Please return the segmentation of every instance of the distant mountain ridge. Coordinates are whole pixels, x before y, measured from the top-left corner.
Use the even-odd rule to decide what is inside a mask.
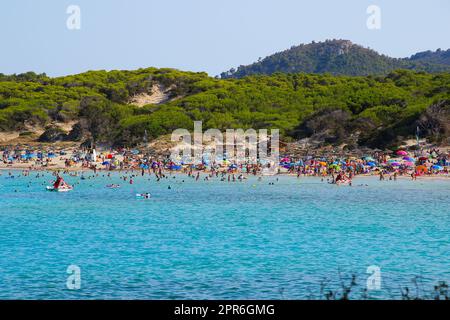
[[[269,75],[279,72],[284,73],[329,73],[333,75],[365,76],[370,75],[385,75],[394,70],[399,69],[408,69],[418,71],[423,71],[432,73],[441,72],[450,72],[450,50],[427,51],[418,53],[408,58],[394,58],[381,54],[374,50],[355,44],[348,40],[338,40],[334,39],[323,42],[313,42],[309,44],[302,44],[281,52],[276,53],[247,66],[241,66],[236,69],[232,69],[221,74],[221,78],[241,78],[250,75],[264,74]]]

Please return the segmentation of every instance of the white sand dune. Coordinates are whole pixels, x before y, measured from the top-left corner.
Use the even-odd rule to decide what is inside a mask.
[[[128,103],[136,105],[140,107],[150,104],[154,104],[156,105],[164,103],[170,100],[169,93],[171,89],[172,88],[166,88],[162,85],[158,84],[154,84],[152,87],[152,91],[151,94],[145,93],[143,93],[133,96]]]

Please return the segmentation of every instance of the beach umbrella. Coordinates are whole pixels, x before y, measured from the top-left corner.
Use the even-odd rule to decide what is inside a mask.
[[[443,167],[438,165],[433,165],[431,168],[434,170],[443,170]]]
[[[413,167],[415,164],[414,163],[410,161],[406,161],[405,163],[404,161],[404,165],[408,166],[409,167]]]
[[[333,164],[328,167],[339,171],[341,170],[341,167],[340,166],[336,164]]]
[[[403,150],[400,150],[396,152],[397,155],[404,156],[408,155],[408,153],[407,152]]]
[[[103,164],[101,165],[108,165],[111,163],[107,161],[105,161],[101,163]]]
[[[371,167],[376,167],[377,166],[376,163],[372,162],[368,162],[367,165]]]
[[[404,159],[402,160],[411,161],[415,161],[415,159],[411,157],[406,156],[402,158]]]
[[[367,157],[363,157],[364,160],[369,161],[374,161],[376,160],[372,157],[368,156]]]
[[[420,157],[419,159],[420,161],[424,161],[428,160],[428,157]]]
[[[417,166],[416,169],[418,171],[427,172],[428,170],[426,166],[420,165],[422,166]]]
[[[392,161],[391,166],[400,166],[400,163],[398,162],[393,162]]]

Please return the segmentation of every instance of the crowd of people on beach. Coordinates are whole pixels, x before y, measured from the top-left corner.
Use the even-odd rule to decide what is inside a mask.
[[[130,171],[141,175],[154,174],[158,180],[170,173],[182,173],[199,180],[201,173],[206,175],[205,180],[214,177],[230,181],[243,180],[247,175],[262,176],[266,175],[287,174],[299,177],[305,176],[328,177],[330,182],[334,184],[351,184],[353,177],[360,175],[378,175],[380,180],[396,180],[400,176],[407,176],[414,180],[418,177],[435,176],[449,176],[450,154],[447,150],[434,149],[417,151],[402,149],[391,152],[376,152],[362,157],[350,156],[310,156],[298,157],[287,155],[280,157],[279,163],[271,163],[259,161],[255,163],[245,162],[240,163],[229,159],[216,159],[212,161],[204,159],[199,163],[186,163],[180,160],[175,161],[167,157],[151,156],[137,149],[124,149],[110,150],[97,153],[95,149],[79,149],[65,150],[21,148],[15,148],[4,148],[0,150],[2,162],[0,168],[9,169],[43,170],[50,169],[68,172],[80,170],[92,170],[95,175],[99,171]]]

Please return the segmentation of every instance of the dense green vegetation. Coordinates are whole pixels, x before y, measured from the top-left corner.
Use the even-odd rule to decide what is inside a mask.
[[[396,69],[409,69],[418,71],[435,72],[446,72],[450,71],[450,50],[446,51],[439,50],[435,52],[430,51],[416,54],[410,58],[400,59],[396,59],[380,54],[373,50],[354,44],[347,40],[326,40],[328,41],[300,45],[264,58],[253,64],[246,66],[241,66],[237,68],[221,74],[221,78],[240,78],[246,76],[258,74],[263,74],[270,75],[277,72],[290,73],[329,73],[335,75],[350,75],[354,76],[371,75],[385,75]]]
[[[438,110],[450,108],[446,101],[450,101],[450,73],[432,74],[402,70],[396,71],[384,76],[374,76],[360,77],[277,73],[271,76],[252,76],[239,79],[215,79],[204,73],[183,72],[178,70],[149,68],[132,71],[93,71],[76,75],[54,78],[32,73],[8,76],[0,75],[0,131],[28,131],[30,126],[47,127],[46,137],[61,137],[61,132],[52,127],[52,123],[76,121],[75,129],[64,138],[79,141],[92,137],[95,141],[121,145],[132,145],[142,142],[145,131],[150,139],[169,133],[176,128],[192,128],[194,120],[202,120],[204,129],[211,128],[278,128],[285,139],[316,137],[326,143],[346,143],[380,146],[394,142],[400,136],[412,136],[421,118],[426,114],[433,117],[427,108],[440,102]],[[133,95],[149,92],[155,83],[169,88],[170,100],[166,103],[139,107],[128,103]],[[439,132],[439,140],[447,135],[434,128],[432,132]],[[434,126],[439,126],[442,119],[438,119]]]
[[[420,52],[410,57],[410,61],[420,62],[425,64],[444,65],[450,65],[450,49],[446,50],[438,49],[438,50],[434,52],[432,51],[428,51]]]

